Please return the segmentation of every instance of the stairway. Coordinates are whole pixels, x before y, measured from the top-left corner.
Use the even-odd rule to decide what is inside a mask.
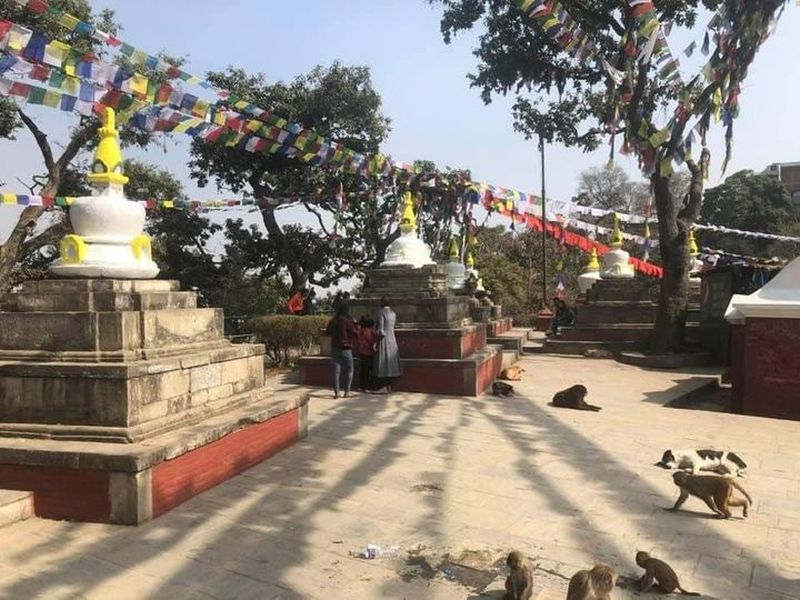
[[[651,339],[657,314],[659,281],[632,279],[602,279],[597,281],[587,293],[585,302],[575,306],[576,321],[572,327],[562,327],[558,334],[547,338],[541,350],[548,353],[582,355],[588,350],[605,350],[615,354],[646,349]],[[690,304],[687,313],[686,339],[689,344],[697,342],[699,337],[699,311],[700,289],[699,281],[693,281],[690,290]]]

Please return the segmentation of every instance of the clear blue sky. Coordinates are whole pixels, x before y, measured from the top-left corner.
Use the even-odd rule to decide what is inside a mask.
[[[198,75],[232,64],[250,71],[261,71],[274,80],[287,80],[319,64],[327,65],[334,60],[370,66],[375,86],[383,98],[385,114],[392,119],[392,131],[384,150],[398,160],[431,159],[441,165],[471,169],[475,179],[535,193],[541,186],[536,147],[513,131],[509,99],[499,98],[485,107],[476,90],[469,87],[465,75],[474,68],[474,36],[459,37],[450,47],[443,44],[439,29],[439,10],[423,0],[231,0],[222,3],[206,0],[96,0],[93,7],[114,9],[124,27],[121,38],[152,53],[159,51],[188,55],[187,70]],[[746,167],[758,170],[775,161],[800,161],[800,68],[797,63],[800,46],[800,10],[793,1],[787,7],[776,34],[765,43],[752,69],[742,96],[742,114],[736,122],[734,157],[727,174]],[[564,199],[574,193],[577,175],[584,168],[603,165],[607,159],[607,147],[589,156],[576,150],[555,147],[548,149],[548,195]],[[0,141],[0,182],[6,182],[1,191],[25,192],[15,178],[26,180],[42,169],[38,152],[27,131],[19,131],[18,142]],[[126,154],[168,167],[183,179],[190,194],[201,199],[218,196],[216,189],[198,190],[187,175],[187,139],[178,138],[177,142],[151,148],[148,152]],[[63,139],[71,117],[45,108],[31,110],[54,140]],[[717,181],[723,150],[723,131],[719,128],[708,136],[713,154],[711,185]],[[13,209],[0,207],[0,233],[17,212]],[[677,54],[689,38],[673,36],[670,40]],[[621,165],[637,176],[635,162],[618,156]]]

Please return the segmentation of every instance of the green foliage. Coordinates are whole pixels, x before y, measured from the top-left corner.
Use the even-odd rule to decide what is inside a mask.
[[[268,356],[275,362],[281,364],[289,364],[293,356],[309,354],[314,345],[319,343],[320,333],[326,326],[331,317],[323,315],[309,315],[305,316],[285,315],[276,315],[255,319],[251,322],[251,326],[256,335],[259,342],[265,344]]]
[[[504,314],[517,318],[520,322],[534,314],[542,307],[542,234],[527,229],[516,236],[499,226],[482,231],[478,237],[478,243],[475,253],[476,267],[494,301],[503,306]],[[568,301],[578,295],[577,277],[583,272],[588,257],[578,250],[566,247],[549,237],[546,240],[547,264],[547,294],[549,301],[554,297],[557,266],[562,263]]]
[[[391,226],[397,201],[382,188],[377,179],[360,179],[355,176],[309,166],[293,159],[251,152],[196,140],[192,146],[191,173],[202,187],[211,181],[236,193],[247,191],[262,202],[262,216],[268,235],[263,239],[256,240],[270,256],[274,257],[283,273],[288,274],[295,289],[310,282],[324,287],[382,260],[386,249],[392,240]],[[251,75],[239,69],[230,68],[224,72],[208,73],[208,79],[217,85],[310,129],[332,140],[364,153],[375,153],[389,131],[389,120],[381,114],[381,99],[373,87],[368,68],[335,63],[328,68],[318,67],[288,83],[269,83],[263,74]],[[298,197],[299,204],[318,224],[314,228],[297,225],[281,227],[275,215],[282,208],[269,205],[264,199]],[[339,211],[336,194],[341,186],[347,195],[343,210]]]
[[[777,178],[747,170],[742,170],[730,176],[720,185],[706,191],[701,213],[701,222],[744,230],[789,235],[795,235],[800,227],[800,205],[793,201],[785,186]],[[779,256],[790,258],[797,254],[797,245],[719,234],[707,231],[698,232],[699,242],[704,245],[730,252],[764,257]]]

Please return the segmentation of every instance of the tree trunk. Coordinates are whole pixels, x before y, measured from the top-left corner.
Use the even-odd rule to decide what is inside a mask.
[[[274,208],[266,204],[261,207],[262,219],[269,236],[279,244],[284,263],[292,282],[290,291],[290,295],[307,286],[309,275],[300,262],[293,257],[284,233],[277,221]]]
[[[37,220],[45,210],[41,207],[27,207],[23,211],[5,243],[0,248],[0,299],[8,292],[11,286],[12,274],[14,268],[22,257],[23,244],[34,228]]]
[[[655,353],[681,352],[684,348],[684,330],[689,287],[688,277],[689,271],[688,233],[689,227],[683,220],[678,218],[678,207],[669,184],[669,178],[656,173],[653,177],[655,200],[659,224],[659,247],[664,273],[661,283],[659,303],[651,350]]]

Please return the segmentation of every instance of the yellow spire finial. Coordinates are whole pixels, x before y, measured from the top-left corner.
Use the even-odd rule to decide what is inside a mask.
[[[619,219],[618,215],[614,212],[614,224],[613,228],[611,246],[614,248],[620,248],[623,244],[623,238],[619,223]]]
[[[593,246],[591,253],[589,261],[587,265],[587,271],[591,272],[594,271],[599,271],[600,267],[599,261],[598,259],[597,248]]]
[[[651,236],[651,234],[648,221],[645,221],[644,236],[648,240]]]
[[[471,252],[469,252],[466,259],[465,263],[467,268],[471,269],[475,268],[474,267],[475,262]]]
[[[459,250],[457,242],[455,236],[451,240],[449,248],[449,256],[452,261],[457,261],[459,258]]]
[[[417,226],[416,217],[414,212],[413,199],[411,192],[404,193],[403,210],[400,224],[400,228],[403,233],[411,233],[415,231]]]
[[[115,113],[113,109],[106,107],[103,116],[103,126],[99,130],[100,141],[97,147],[91,168],[91,172],[88,176],[90,183],[97,187],[109,187],[113,184],[121,187],[128,182],[128,178],[123,174],[123,160],[118,141],[118,133],[115,126]]]
[[[688,242],[690,255],[695,256],[699,254],[699,248],[696,241],[694,233],[694,227],[689,230]]]

